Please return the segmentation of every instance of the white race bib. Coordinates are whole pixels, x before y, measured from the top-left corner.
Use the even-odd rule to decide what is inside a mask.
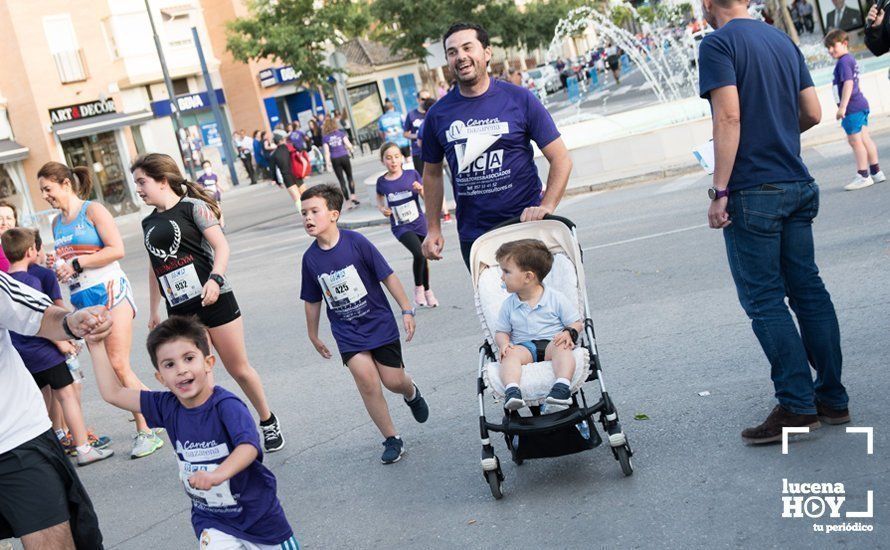
[[[324,294],[330,308],[335,309],[349,306],[358,302],[367,295],[367,291],[354,265],[351,265],[341,270],[330,274],[322,274],[319,278]]]
[[[216,464],[195,464],[183,461],[179,461],[180,471],[180,478],[189,497],[209,507],[215,507],[213,508],[236,506],[237,502],[231,492],[230,485],[228,480],[219,485],[207,490],[196,489],[189,484],[188,480],[191,475],[199,471],[213,472],[219,466]]]
[[[393,217],[396,225],[402,225],[416,221],[419,217],[419,210],[417,206],[417,202],[413,200],[397,206],[392,207]]]
[[[169,305],[173,307],[192,299],[201,296],[202,292],[202,288],[194,266],[190,264],[160,277],[159,283],[164,293]]]

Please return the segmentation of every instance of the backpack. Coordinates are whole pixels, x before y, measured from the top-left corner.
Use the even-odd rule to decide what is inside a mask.
[[[288,142],[286,145],[290,153],[291,159],[291,166],[294,176],[299,179],[306,179],[311,173],[311,164],[305,151],[298,151],[292,143]]]

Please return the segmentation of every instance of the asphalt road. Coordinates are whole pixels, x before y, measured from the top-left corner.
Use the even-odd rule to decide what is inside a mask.
[[[818,262],[840,316],[853,426],[874,427],[874,455],[866,454],[866,436],[828,425],[792,445],[788,456],[778,446],[750,447],[741,444],[739,430],[762,421],[774,404],[767,363],[736,298],[719,232],[704,228],[707,178],[695,175],[566,199],[559,213],[576,221],[585,252],[588,289],[607,383],[634,449],[635,475],[625,478],[606,447],[567,457],[512,465],[501,438],[494,439],[506,475],[504,500],[494,502],[480,474],[475,375],[481,330],[474,311],[471,285],[457,250],[452,224],[444,261],[432,265],[432,279],[442,307],[419,312],[417,339],[405,346],[406,362],[432,406],[430,422],[418,426],[398,397],[390,396],[391,411],[409,449],[401,463],[380,465],[381,439],[366,414],[348,372],[335,361],[323,361],[308,342],[299,291],[299,261],[308,241],[283,192],[267,186],[232,198],[225,205],[233,254],[228,272],[246,320],[248,354],[262,376],[272,407],[283,423],[287,448],[265,458],[277,477],[283,505],[303,548],[592,548],[875,548],[886,544],[888,479],[886,415],[888,309],[888,216],[890,183],[850,194],[840,189],[852,173],[849,148],[840,141],[806,151],[805,157],[822,187],[821,213],[815,225]],[[79,470],[95,504],[109,549],[186,549],[198,546],[189,521],[189,504],[178,481],[172,449],[135,462],[128,459],[132,426],[126,415],[101,402],[90,371],[84,394],[88,424],[113,437],[114,459]],[[783,481],[843,483],[847,499],[840,513],[866,510],[866,491],[872,490],[874,518],[781,518]],[[128,254],[123,264],[135,287],[139,311],[132,356],[137,375],[152,388],[158,388],[145,350],[148,261],[135,223],[124,228]],[[404,283],[410,283],[410,257],[385,227],[363,230],[391,262]],[[814,525],[846,522],[872,525],[875,532],[814,533]],[[220,367],[217,383],[241,394],[233,380]],[[890,151],[890,134],[877,139],[881,151]],[[325,320],[322,337],[333,345]],[[498,406],[487,399],[490,413]]]

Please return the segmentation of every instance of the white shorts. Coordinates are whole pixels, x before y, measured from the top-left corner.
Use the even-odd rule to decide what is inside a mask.
[[[215,529],[203,529],[200,538],[200,550],[300,550],[299,544],[294,536],[278,544],[273,545],[259,544],[243,540]]]

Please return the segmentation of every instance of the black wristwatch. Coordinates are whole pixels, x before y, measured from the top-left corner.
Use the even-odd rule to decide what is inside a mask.
[[[577,330],[571,327],[565,327],[567,328],[563,329],[569,333],[573,343],[577,343],[578,341],[579,334]]]
[[[62,327],[66,335],[70,337],[70,339],[75,340],[79,338],[77,335],[75,335],[68,324],[68,317],[73,313],[67,313],[62,320]]]
[[[211,281],[212,280],[218,284],[221,289],[225,283],[225,280],[223,276],[215,273],[211,273],[208,277]]]
[[[74,258],[71,263],[71,266],[75,272],[79,274],[83,272],[83,269],[80,264],[79,259],[80,258]]]

